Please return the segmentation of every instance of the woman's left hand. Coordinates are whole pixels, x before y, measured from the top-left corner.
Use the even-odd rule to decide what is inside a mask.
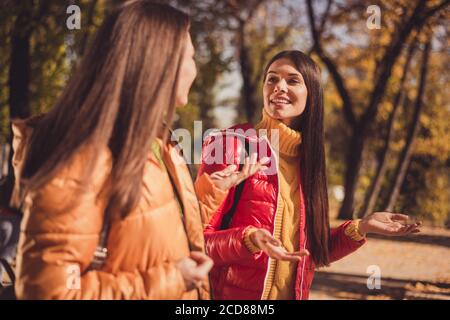
[[[259,161],[257,161],[257,154],[255,153],[250,157],[245,158],[244,164],[242,170],[237,170],[237,165],[231,165],[224,169],[225,170],[215,172],[210,175],[211,180],[212,180],[216,187],[224,191],[226,191],[232,187],[237,185],[249,177],[260,171],[264,171],[268,168],[264,165],[269,164],[270,158],[266,157],[263,158]]]
[[[383,212],[376,212],[360,220],[359,231],[363,236],[368,233],[372,233],[384,235],[389,236],[402,236],[407,235],[412,233],[416,233],[420,232],[420,228],[421,222],[412,223],[408,223],[409,218],[407,215],[395,213]]]

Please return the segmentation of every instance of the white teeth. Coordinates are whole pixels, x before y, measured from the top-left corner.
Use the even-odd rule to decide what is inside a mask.
[[[286,99],[278,98],[274,99],[273,98],[272,102],[277,103],[281,103],[286,104],[290,103],[290,101]]]

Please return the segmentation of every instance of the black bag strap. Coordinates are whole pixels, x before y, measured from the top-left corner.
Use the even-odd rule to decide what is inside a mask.
[[[220,230],[223,230],[228,229],[232,219],[236,211],[236,209],[242,195],[242,193],[246,180],[244,180],[238,185],[237,185],[234,193],[234,197],[232,205],[230,208],[224,215],[221,222]],[[245,151],[241,156],[241,160],[239,166],[239,170],[242,170],[244,159],[250,155],[250,148],[249,143],[247,139],[243,138],[244,149]]]
[[[2,258],[0,258],[0,263],[4,268],[8,276],[13,284],[15,283],[15,275],[14,271],[9,263],[6,259]]]
[[[107,242],[110,226],[110,221],[109,214],[105,212],[102,228],[100,235],[98,244],[90,265],[87,270],[97,270],[101,268],[104,264],[106,260],[108,255]]]

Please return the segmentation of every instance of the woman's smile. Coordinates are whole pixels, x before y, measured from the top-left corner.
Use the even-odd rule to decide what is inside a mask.
[[[292,105],[292,100],[285,96],[276,96],[273,98],[269,100],[270,104],[276,109],[280,109],[285,108]]]

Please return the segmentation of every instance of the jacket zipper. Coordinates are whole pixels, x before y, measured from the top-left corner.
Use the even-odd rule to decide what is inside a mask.
[[[304,255],[303,260],[302,271],[300,287],[300,300],[302,300],[303,296],[303,288],[304,272],[306,260],[306,258]],[[307,238],[307,234],[305,231],[305,237],[304,248],[303,248],[305,251],[306,247]]]
[[[267,267],[264,281],[263,290],[261,296],[261,300],[267,300],[268,298],[270,287],[268,287],[268,284],[272,284],[273,280],[274,274],[270,272],[275,266],[276,260],[269,258],[268,261],[268,267]],[[277,203],[276,210],[274,218],[274,226],[272,236],[275,236],[275,229],[280,203],[280,184],[279,169],[279,165],[276,156],[276,154],[269,141],[266,135],[263,139],[266,139],[268,145],[271,150],[271,152],[274,156],[274,159],[277,171],[277,181],[278,185],[277,196]],[[245,140],[246,136],[238,133],[232,132],[226,132],[226,135],[232,134],[233,135],[243,137]],[[218,131],[210,133],[211,136],[220,135],[224,133],[219,130]],[[259,136],[258,139],[259,141]],[[306,241],[305,244],[306,246]]]
[[[269,257],[268,262],[268,266],[266,270],[266,273],[264,281],[263,289],[261,297],[261,300],[267,300],[270,292],[271,287],[273,283],[274,272],[271,272],[274,267],[275,269],[276,261]],[[274,218],[274,225],[273,229],[272,236],[275,236],[277,217],[279,215],[280,197],[280,185],[279,166],[275,152],[267,138],[265,137],[273,155],[274,155],[274,159],[277,171],[277,201],[276,210]],[[270,288],[269,286],[270,283]]]

